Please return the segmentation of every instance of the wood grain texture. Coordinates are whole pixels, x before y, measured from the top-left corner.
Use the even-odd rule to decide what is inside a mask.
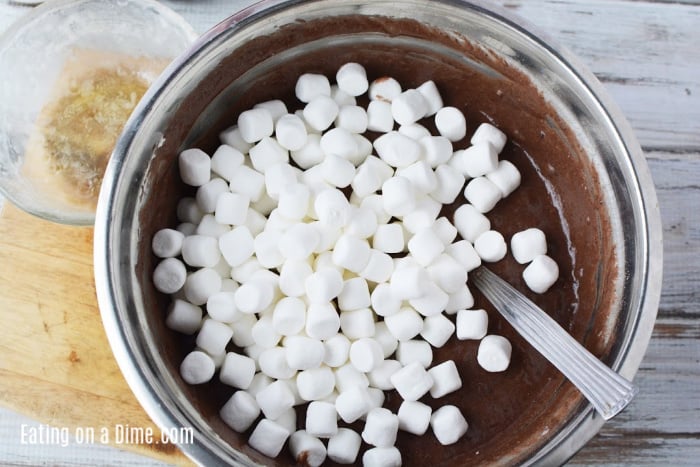
[[[574,52],[598,77],[630,121],[646,153],[661,207],[664,235],[664,274],[661,305],[652,339],[636,380],[641,392],[624,412],[606,424],[597,437],[572,458],[569,465],[625,466],[630,465],[699,465],[700,453],[700,218],[698,206],[700,199],[700,1],[596,0],[500,0],[492,2],[523,18]],[[32,401],[31,413],[26,406],[8,404],[17,391],[7,389],[6,377],[24,378],[30,372],[19,352],[32,352],[39,338],[58,354],[46,355],[39,374],[52,380],[51,390],[67,390],[94,412],[104,409],[115,418],[134,402],[124,384],[93,379],[88,391],[81,391],[76,378],[95,370],[115,380],[118,371],[108,352],[96,309],[82,306],[94,299],[89,256],[76,254],[77,245],[87,245],[86,230],[45,227],[49,232],[38,236],[26,229],[37,223],[8,207],[0,217],[0,254],[4,262],[0,270],[0,314],[2,322],[13,326],[24,325],[24,335],[0,336],[0,403],[47,420],[62,421],[63,413],[45,401]],[[169,0],[163,2],[182,14],[201,32],[253,1],[229,0],[185,1]],[[54,294],[73,293],[83,311],[75,318],[100,330],[98,339],[86,339],[69,331],[74,309],[59,306]],[[0,4],[0,31],[27,9]],[[6,260],[9,251],[25,253],[33,261],[16,265]],[[53,283],[57,274],[65,274],[74,282],[69,290]],[[32,298],[27,319],[15,315],[18,307],[27,305],[26,295]],[[90,405],[111,394],[114,409]],[[21,386],[31,394],[44,394],[35,387],[38,379]],[[134,408],[129,416],[146,425],[145,415]],[[45,261],[66,263],[48,271]],[[22,277],[26,280],[10,287],[1,284]],[[28,459],[24,465],[35,465],[48,459]],[[48,241],[67,234],[70,242]],[[35,237],[46,238],[38,249]],[[73,349],[79,361],[70,362]],[[75,423],[87,423],[74,414]],[[2,224],[8,215],[13,224]],[[38,284],[36,275],[46,282]]]

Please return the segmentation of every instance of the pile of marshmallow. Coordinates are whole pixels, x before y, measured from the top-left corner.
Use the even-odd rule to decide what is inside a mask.
[[[364,67],[350,62],[338,69],[334,85],[322,74],[303,74],[296,83],[296,95],[304,108],[290,113],[282,100],[265,101],[241,113],[236,124],[219,135],[223,144],[210,156],[199,149],[187,149],[178,156],[181,180],[196,188],[196,196],[181,199],[176,210],[181,225],[155,233],[151,251],[161,259],[152,276],[156,289],[173,297],[166,321],[169,329],[196,336],[196,349],[186,355],[179,370],[187,384],[204,384],[215,376],[236,390],[220,411],[221,418],[238,433],[250,430],[249,445],[267,456],[276,457],[287,442],[292,455],[314,467],[329,459],[339,463],[355,463],[363,441],[369,446],[361,456],[364,466],[400,466],[402,457],[395,445],[398,430],[422,436],[430,428],[440,444],[455,444],[466,432],[469,424],[456,406],[444,405],[435,411],[420,399],[427,395],[436,400],[463,387],[455,361],[434,362],[432,349],[441,347],[452,337],[480,340],[477,361],[488,372],[504,371],[509,365],[512,345],[503,336],[487,335],[488,315],[476,308],[467,283],[468,272],[482,263],[500,261],[507,253],[506,241],[484,215],[521,184],[520,173],[512,163],[497,157],[507,141],[504,133],[486,122],[476,129],[467,148],[455,150],[452,144],[466,138],[466,119],[459,109],[445,105],[433,81],[405,91],[395,79],[386,77],[369,82]],[[511,249],[518,262],[529,263],[523,276],[536,292],[545,292],[558,278],[557,264],[546,256],[546,239],[540,229],[528,229],[512,237]],[[403,400],[396,414],[383,407],[385,391],[396,390]],[[451,219],[440,215],[443,205],[454,203],[463,191],[465,197]],[[304,427],[297,427],[295,407],[307,403]],[[434,136],[419,120],[431,117],[439,134]],[[369,106],[358,106],[356,96],[369,95]],[[349,427],[357,420],[365,421],[360,434]],[[364,134],[379,135],[371,142]]]

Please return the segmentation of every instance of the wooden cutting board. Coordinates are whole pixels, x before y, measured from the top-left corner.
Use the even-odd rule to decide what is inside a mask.
[[[92,248],[93,228],[61,226],[33,217],[6,203],[0,213],[0,404],[44,423],[74,434],[79,430],[84,434],[94,430],[96,443],[106,442],[117,447],[147,455],[173,464],[186,465],[191,463],[174,444],[160,443],[160,433],[137,401],[119,370],[108,343],[97,305],[93,274]],[[123,436],[133,427],[154,430],[154,443],[136,443],[140,438]]]

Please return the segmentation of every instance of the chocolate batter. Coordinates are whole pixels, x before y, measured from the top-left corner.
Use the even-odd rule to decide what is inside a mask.
[[[150,282],[156,260],[150,253],[150,239],[158,229],[176,225],[175,208],[177,199],[192,192],[179,182],[176,163],[178,151],[194,145],[212,153],[218,144],[217,133],[236,122],[237,114],[256,103],[284,97],[290,110],[302,107],[292,96],[296,77],[305,72],[324,73],[332,79],[340,65],[353,60],[366,66],[370,80],[386,75],[394,77],[406,88],[415,87],[430,79],[436,82],[446,104],[460,108],[468,118],[468,135],[454,146],[464,148],[479,122],[491,121],[510,137],[501,157],[514,163],[522,173],[523,185],[488,214],[494,228],[509,240],[514,232],[536,226],[547,234],[549,255],[560,265],[561,278],[545,295],[531,294],[521,278],[523,268],[509,256],[489,267],[533,299],[591,351],[605,360],[610,353],[614,335],[598,332],[611,315],[616,316],[614,292],[603,286],[616,276],[608,219],[594,171],[570,130],[521,73],[491,53],[411,21],[353,16],[330,18],[287,26],[276,34],[256,39],[243,49],[232,52],[180,107],[148,174],[158,188],[152,192],[142,215],[143,232],[139,271],[147,305],[152,312],[149,324],[161,345],[172,374],[179,381],[179,362],[194,347],[193,338],[181,336],[163,327],[168,298],[157,293]],[[442,447],[430,432],[420,438],[400,431],[398,443],[405,466],[435,466],[515,464],[549,440],[583,404],[583,398],[561,374],[516,334],[474,288],[476,306],[489,310],[489,332],[506,336],[513,344],[513,359],[507,372],[491,374],[481,369],[476,362],[477,342],[452,340],[444,347],[434,351],[434,364],[453,358],[463,379],[463,389],[435,401],[428,395],[422,400],[435,408],[449,403],[459,406],[471,427],[457,444]],[[245,445],[247,434],[239,435],[225,425],[216,414],[234,390],[216,381],[200,386],[189,386],[181,381],[182,390],[222,438],[257,461],[270,465],[289,465],[294,463],[285,449],[278,459],[270,460]],[[344,33],[363,42],[328,43],[317,40]],[[307,42],[313,45],[292,58],[276,54]],[[387,406],[396,411],[401,399],[392,391],[387,394]],[[229,85],[246,72],[254,78],[229,90]],[[255,64],[276,56],[275,66],[255,68]],[[444,50],[457,51],[467,59],[444,55]],[[456,206],[445,206],[444,212],[450,219]],[[303,422],[303,406],[298,419]]]

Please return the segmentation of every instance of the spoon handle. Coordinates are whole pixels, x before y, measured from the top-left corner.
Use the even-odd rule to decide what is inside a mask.
[[[482,266],[470,273],[470,279],[513,327],[538,351],[557,368],[578,388],[605,420],[612,418],[627,406],[637,392],[637,388],[624,378],[605,365],[574,339],[547,314],[509,284],[489,270]]]

